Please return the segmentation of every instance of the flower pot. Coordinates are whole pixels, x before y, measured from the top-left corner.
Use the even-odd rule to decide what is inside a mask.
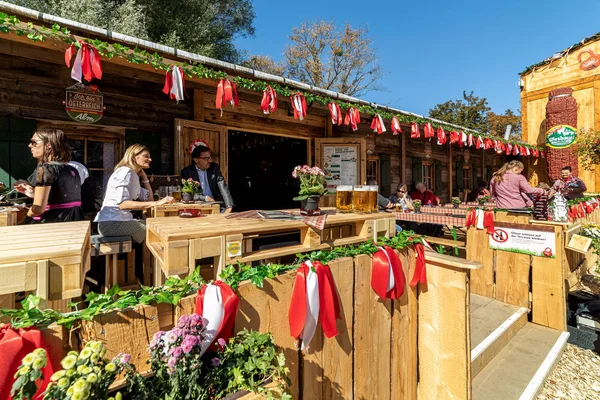
[[[196,201],[201,201],[201,198],[202,194],[200,193],[194,193],[193,196],[193,200]]]
[[[415,213],[421,213],[421,207],[415,207]]]
[[[188,193],[184,192],[182,194],[182,200],[185,201],[192,201],[194,195],[192,193]]]
[[[478,203],[480,206],[484,206],[486,202],[487,201],[478,201]]]
[[[301,201],[301,214],[306,215],[319,215],[320,211],[318,204],[319,202],[320,197],[318,196],[313,196]]]
[[[453,208],[459,208],[459,204],[453,204]]]

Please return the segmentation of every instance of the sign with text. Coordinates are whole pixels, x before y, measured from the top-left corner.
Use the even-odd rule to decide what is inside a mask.
[[[329,193],[335,193],[337,186],[342,185],[354,185],[358,184],[358,150],[356,145],[324,145],[323,150],[323,170],[324,168],[327,187]]]
[[[548,258],[556,258],[556,239],[553,227],[547,227],[519,224],[508,224],[496,223],[494,233],[489,236],[489,244],[492,249]]]
[[[66,89],[66,93],[65,108],[68,115],[75,121],[85,123],[94,123],[98,121],[102,118],[104,109],[102,93],[98,90],[96,86],[87,86],[79,83]]]
[[[594,69],[600,66],[600,54],[596,54],[591,50],[585,50],[580,52],[578,56],[579,68],[584,71],[589,71]]]
[[[553,127],[549,129],[546,135],[546,141],[548,146],[552,148],[559,149],[567,148],[576,143],[577,137],[577,131],[574,127],[567,125],[559,125]]]

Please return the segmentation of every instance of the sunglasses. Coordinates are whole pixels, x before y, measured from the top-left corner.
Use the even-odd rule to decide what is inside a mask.
[[[35,147],[39,144],[44,142],[42,141],[37,141],[32,139],[31,141],[30,139],[29,145],[33,146],[31,147]]]

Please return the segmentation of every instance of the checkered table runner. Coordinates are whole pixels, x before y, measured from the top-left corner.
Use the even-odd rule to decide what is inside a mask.
[[[327,211],[323,211],[321,215],[315,216],[302,216],[299,211],[290,212],[284,211],[285,213],[297,216],[299,220],[307,225],[312,227],[318,230],[323,230],[325,225],[328,213]],[[250,211],[232,213],[225,216],[226,219],[263,219],[257,210],[248,210]],[[268,220],[275,221],[279,220],[274,218]],[[289,219],[278,219],[281,220],[289,221]]]
[[[487,209],[496,208],[496,203],[494,202],[488,202],[483,204],[485,205],[481,206],[480,206],[478,202],[469,202],[465,203],[461,203],[458,208],[461,209],[467,209],[475,207],[482,207]],[[443,208],[454,208],[454,205],[450,203],[443,205]]]
[[[449,215],[447,214],[455,215],[464,216],[468,213],[469,209],[467,208],[457,208],[437,207],[422,207],[421,210],[423,213],[432,214]]]
[[[438,224],[459,227],[465,227],[466,223],[466,217],[449,216],[438,214],[432,214],[424,212],[420,213],[410,213],[394,212],[393,215],[398,220],[422,223]]]

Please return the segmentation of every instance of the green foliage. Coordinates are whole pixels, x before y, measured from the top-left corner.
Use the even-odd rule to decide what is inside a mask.
[[[438,119],[469,128],[483,132],[488,132],[489,128],[487,114],[491,109],[488,105],[486,98],[482,98],[475,96],[473,90],[468,94],[463,90],[463,98],[458,100],[450,100],[444,103],[438,104],[429,110],[429,116]]]
[[[38,389],[35,382],[43,378],[42,368],[45,368],[48,362],[45,349],[37,349],[24,357],[15,375],[15,381],[11,390],[11,398],[15,400],[32,400]]]
[[[596,165],[600,164],[600,130],[584,129],[580,129],[577,135],[577,143],[578,141],[577,151],[582,163],[583,169],[590,171],[594,171]]]
[[[266,264],[261,264],[254,267],[250,265],[242,264],[238,262],[237,265],[230,265],[223,269],[219,275],[220,279],[234,289],[239,286],[240,282],[248,280],[253,284],[261,288],[262,288],[264,279],[273,278],[287,271],[297,268],[297,265],[287,265],[270,263]]]

